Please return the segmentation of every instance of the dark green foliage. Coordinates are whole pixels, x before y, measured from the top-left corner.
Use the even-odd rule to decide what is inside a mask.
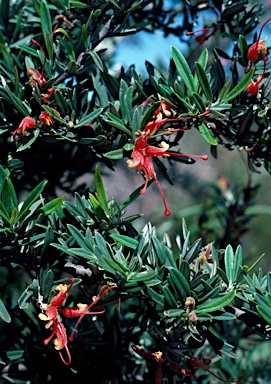
[[[258,187],[250,183],[240,192],[230,191],[222,184],[206,188],[204,205],[189,208],[191,214],[199,216],[191,234],[183,220],[179,223],[168,220],[168,227],[172,224],[176,240],[170,240],[167,234],[160,238],[151,224],[146,224],[142,231],[135,230],[134,223],[144,212],[129,214],[125,213],[144,191],[144,184],[120,201],[104,187],[104,169],[114,170],[123,158],[130,159],[129,165],[160,186],[151,164],[143,161],[153,159],[160,174],[170,181],[165,164],[157,158],[167,156],[165,147],[170,147],[169,165],[173,160],[189,164],[194,162],[193,158],[179,156],[184,133],[193,136],[193,127],[209,145],[215,157],[219,146],[246,152],[249,167],[253,170],[263,165],[269,173],[271,168],[270,125],[270,73],[268,64],[257,95],[248,94],[246,87],[263,74],[262,57],[251,66],[247,57],[249,45],[263,11],[261,3],[252,5],[247,1],[225,2],[189,1],[167,2],[159,1],[21,0],[13,2],[1,0],[0,5],[0,245],[1,286],[0,313],[1,320],[0,357],[3,364],[1,382],[28,383],[65,383],[84,382],[87,374],[91,383],[209,383],[212,372],[224,380],[234,380],[243,375],[243,383],[268,383],[271,369],[262,339],[270,340],[271,276],[256,268],[257,260],[250,267],[244,264],[240,237],[248,230],[250,219],[260,211],[254,200]],[[117,38],[143,31],[152,34],[158,30],[188,40],[192,47],[189,54],[172,45],[170,63],[166,70],[146,61],[147,76],[138,73],[134,66],[112,71],[113,58],[104,44],[117,49]],[[61,353],[65,356],[67,344],[72,357],[72,364],[65,367],[53,345],[48,339],[56,323],[63,322],[69,337],[81,313],[77,303],[88,304],[72,341],[66,340]],[[184,35],[194,30],[206,13],[216,22],[197,38]],[[43,319],[53,307],[58,314],[45,329]],[[214,40],[226,42],[228,49],[213,46],[206,49],[204,44]],[[265,370],[250,346],[260,351],[266,363]],[[93,186],[89,186],[81,176],[94,173]],[[63,315],[66,307],[80,314],[76,317]],[[57,306],[50,304],[57,295],[63,297]],[[201,358],[214,359],[210,368]],[[144,148],[140,148],[140,139],[146,139]],[[228,72],[225,61],[232,65]],[[27,125],[29,116],[34,125]]]

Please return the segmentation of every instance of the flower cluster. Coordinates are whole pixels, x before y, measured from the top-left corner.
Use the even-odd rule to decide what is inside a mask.
[[[218,19],[218,14],[215,8],[214,8],[207,2],[203,0],[201,0],[200,3],[204,4],[206,7],[206,9],[210,9],[216,16],[217,20],[216,23],[202,29],[190,32],[186,32],[186,36],[188,36],[201,32],[203,33],[196,37],[196,40],[199,44],[200,45],[202,44],[211,37],[215,35],[219,28]]]
[[[178,118],[161,118],[163,112],[166,116],[170,116],[172,109],[171,105],[165,101],[161,101],[160,105],[157,111],[155,111],[154,116],[155,120],[149,122],[146,126],[143,131],[137,131],[135,136],[139,136],[135,139],[134,148],[132,154],[132,160],[127,160],[128,167],[136,167],[137,172],[143,172],[145,177],[145,184],[141,191],[141,194],[145,195],[149,180],[153,179],[157,185],[163,201],[165,210],[164,212],[167,217],[171,214],[167,206],[166,200],[160,183],[157,178],[152,160],[151,158],[160,156],[163,157],[175,156],[195,158],[199,158],[203,160],[207,160],[209,156],[205,155],[201,156],[184,154],[176,152],[168,151],[169,146],[166,142],[162,141],[159,147],[148,145],[148,139],[161,129],[167,123],[182,121],[186,121],[191,119],[196,118],[209,114],[209,110],[205,111],[205,112],[194,117],[191,116]],[[178,131],[183,131],[191,128],[188,127],[176,128],[178,129],[170,128],[162,134],[165,135]]]
[[[12,133],[12,137],[14,141],[18,140],[22,136],[27,136],[27,130],[37,127],[41,128],[43,125],[50,126],[54,124],[54,120],[50,114],[46,110],[39,115],[40,124],[36,123],[35,119],[29,116],[25,117],[21,122],[18,128]],[[44,56],[44,60],[41,73],[34,68],[28,68],[27,73],[28,77],[30,78],[28,84],[33,86],[35,91],[38,87],[41,91],[45,85],[46,85],[47,81],[44,75],[46,60],[46,53],[43,48],[35,39],[30,40],[39,47]],[[41,95],[41,99],[44,103],[48,102],[50,97],[54,94],[56,88],[48,88],[46,94],[42,93]],[[52,108],[51,109],[58,115],[60,115],[58,111]]]
[[[153,357],[160,364],[156,372],[156,377],[155,384],[161,384],[163,376],[162,367],[162,363],[166,362],[169,364],[169,368],[174,371],[184,376],[192,377],[196,379],[199,378],[189,369],[184,368],[175,361],[171,360],[166,354],[160,351],[153,353],[149,351],[145,351],[143,347],[137,345],[132,345],[131,347],[134,352],[145,359],[149,359]],[[240,376],[238,379],[230,380],[224,380],[209,370],[209,366],[212,360],[206,359],[199,360],[196,358],[192,358],[188,356],[185,356],[186,359],[188,359],[190,365],[193,367],[202,369],[208,372],[217,379],[225,383],[229,382],[234,383],[239,381],[241,378]]]
[[[23,119],[19,125],[19,127],[12,133],[12,137],[14,141],[18,140],[21,136],[26,136],[27,134],[27,130],[32,129],[36,127],[42,128],[44,125],[49,126],[53,124],[54,124],[54,120],[50,114],[46,111],[43,111],[39,116],[40,124],[37,124],[35,119],[29,116],[28,116],[24,118]],[[52,108],[51,109],[58,115],[60,115],[59,112]]]
[[[263,59],[264,65],[263,71],[261,75],[261,76],[258,77],[256,81],[251,80],[251,81],[247,88],[247,92],[252,95],[257,95],[257,94],[259,90],[259,85],[262,81],[264,78],[266,70],[266,64],[268,60],[266,44],[266,40],[261,40],[261,35],[263,30],[266,25],[271,19],[270,17],[261,27],[257,41],[253,44],[251,46],[248,51],[247,57],[250,62],[250,69],[252,68],[252,64],[257,61],[259,57]]]
[[[90,305],[78,303],[77,308],[69,307],[60,308],[63,304],[67,295],[74,283],[74,278],[71,276],[66,280],[64,284],[60,284],[54,289],[59,292],[59,293],[50,300],[49,304],[40,304],[43,312],[38,315],[39,319],[48,323],[44,327],[48,329],[52,326],[53,333],[48,338],[44,340],[44,344],[48,345],[55,335],[56,337],[53,341],[55,348],[59,353],[61,359],[65,365],[71,365],[71,356],[67,345],[68,341],[73,341],[75,331],[85,315],[92,315],[103,314],[106,310],[101,306],[96,306],[99,300],[105,296],[111,290],[117,288],[117,286],[112,286],[110,287],[106,285],[102,287],[98,295],[93,297]],[[77,317],[79,318],[74,327],[68,339],[67,334],[64,324],[58,320],[61,314],[65,317]],[[62,356],[62,349],[66,349],[67,359]],[[67,285],[69,281],[71,284]]]

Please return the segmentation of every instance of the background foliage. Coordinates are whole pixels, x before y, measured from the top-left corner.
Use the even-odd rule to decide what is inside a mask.
[[[250,227],[250,220],[261,211],[270,212],[270,207],[255,205],[258,188],[249,176],[246,186],[232,188],[224,177],[200,184],[192,170],[202,161],[183,153],[187,140],[195,144],[196,153],[202,155],[199,142],[204,142],[219,165],[219,147],[244,153],[251,173],[264,168],[270,173],[270,99],[269,68],[264,61],[269,49],[252,64],[248,59],[248,48],[258,39],[259,21],[268,19],[261,3],[204,1],[126,1],[20,0],[15,2],[1,0],[0,5],[0,146],[0,202],[1,294],[0,305],[1,327],[0,350],[3,382],[26,383],[71,383],[89,378],[93,383],[199,383],[215,382],[219,380],[248,383],[270,383],[271,372],[268,350],[270,337],[271,275],[257,266],[260,257],[248,262],[239,244]],[[124,198],[112,197],[103,175],[123,167],[123,159],[136,162],[143,141],[144,160],[152,162],[157,173],[143,165],[140,169],[153,189],[164,177],[169,183],[181,176],[178,169],[185,169],[184,185],[190,194],[204,193],[203,200],[183,211],[184,205],[169,198],[168,206],[173,215],[166,217],[158,235],[153,224],[147,223],[137,205],[145,180],[135,173],[135,168],[127,168],[121,187],[126,194]],[[177,46],[171,46],[171,59],[167,68],[146,61],[146,74],[139,73],[134,66],[116,68],[112,54],[118,48],[119,38],[145,31],[151,36],[159,29],[165,36],[175,35],[191,49],[185,56]],[[59,312],[52,325],[61,322],[70,336],[77,319],[63,314],[65,306],[77,311],[76,303],[85,303],[89,306],[72,340],[63,342],[70,350],[72,361],[69,366],[63,364],[53,344],[43,345],[55,328],[45,328],[40,313],[48,315],[47,311],[69,277],[74,276],[74,284],[55,308]],[[262,75],[257,94],[250,94],[246,89]],[[138,186],[129,194],[127,187],[134,176]],[[185,35],[202,27],[206,23],[207,29],[189,36]],[[191,230],[183,220],[184,216],[192,217]],[[170,154],[166,159],[160,156],[167,146]],[[101,295],[101,287],[109,288],[108,294]]]

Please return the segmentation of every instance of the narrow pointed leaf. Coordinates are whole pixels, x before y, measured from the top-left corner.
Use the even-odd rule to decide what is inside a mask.
[[[117,234],[110,234],[110,237],[116,241],[117,242],[123,245],[133,249],[136,249],[138,245],[138,241],[137,240],[132,238],[128,236]]]
[[[0,298],[0,317],[6,322],[11,322],[11,318],[2,300]]]
[[[28,212],[28,211],[33,203],[38,199],[44,188],[47,182],[48,181],[44,180],[33,189],[29,194],[25,200],[19,212],[18,216],[18,220],[21,220]]]
[[[207,302],[203,304],[196,307],[195,309],[195,313],[199,313],[208,312],[206,313],[213,312],[219,310],[228,305],[232,302],[236,294],[236,290],[233,290],[217,298],[208,300]]]
[[[212,102],[213,98],[212,90],[211,89],[205,70],[199,62],[197,62],[195,67],[197,76],[199,80],[200,85],[204,94],[209,101]]]
[[[194,92],[196,91],[194,83],[194,79],[188,64],[186,60],[182,54],[176,47],[172,46],[171,48],[171,52],[173,60],[180,75],[185,85],[190,93]]]
[[[201,123],[199,126],[199,131],[204,139],[210,144],[216,146],[217,146],[218,142],[217,141],[214,137],[211,132],[204,123]]]
[[[94,177],[94,182],[96,191],[96,195],[98,200],[102,206],[105,211],[108,211],[108,201],[106,193],[104,186],[99,168],[97,165]]]
[[[98,117],[103,110],[103,108],[98,108],[100,109],[95,110],[81,119],[75,126],[75,128],[77,128],[85,125],[90,123]]]
[[[223,101],[225,103],[226,103],[238,96],[240,93],[246,89],[253,77],[255,68],[252,68],[243,78],[235,87],[231,90]]]

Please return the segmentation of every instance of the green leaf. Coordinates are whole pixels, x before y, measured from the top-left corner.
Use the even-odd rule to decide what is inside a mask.
[[[201,314],[199,313],[208,312],[206,313],[213,312],[219,310],[228,305],[232,302],[236,294],[236,290],[233,290],[217,298],[208,300],[207,302],[203,304],[196,307],[195,312]]]
[[[164,306],[164,299],[162,295],[158,293],[152,288],[147,288],[147,292],[150,298],[154,301],[160,306],[163,308]]]
[[[46,44],[46,47],[49,54],[49,51],[51,51],[51,48],[49,47],[48,46],[47,36],[48,32],[52,37],[52,25],[51,18],[48,6],[46,1],[45,0],[41,0],[41,9],[40,13],[41,17],[41,24],[43,37]],[[49,56],[50,60],[53,58]]]
[[[44,297],[48,297],[50,292],[52,288],[54,278],[54,274],[53,273],[50,269],[44,273],[42,281],[42,294]]]
[[[102,255],[103,258],[110,267],[114,270],[122,274],[122,275],[126,277],[127,273],[131,272],[130,271],[129,268],[125,267],[127,266],[125,265],[116,259],[114,257],[114,259],[107,257],[104,255]]]
[[[131,282],[145,282],[149,281],[153,279],[157,276],[158,272],[149,272],[151,273],[141,272],[143,273],[138,273],[135,275],[130,279],[128,280]]]
[[[123,123],[121,119],[120,119],[110,112],[107,112],[106,115],[109,119],[110,120],[104,120],[108,123],[113,126],[122,131],[130,136],[131,136],[131,132]]]
[[[69,231],[80,247],[87,252],[89,252],[92,250],[90,249],[89,249],[86,243],[86,240],[82,233],[74,226],[70,224],[66,225],[68,226]]]
[[[8,95],[10,100],[13,105],[24,117],[29,116],[31,112],[30,108],[26,107],[26,106],[21,100],[21,99],[11,92],[10,88],[6,85],[5,85],[4,89]]]
[[[11,211],[11,206],[10,201],[11,203],[11,198],[10,187],[8,181],[10,179],[6,178],[5,177],[4,181],[1,194],[1,199],[4,206],[9,216]]]
[[[135,239],[128,236],[117,234],[110,234],[110,237],[116,241],[117,242],[123,245],[133,249],[136,249],[138,245],[138,241]]]
[[[238,96],[241,92],[245,90],[251,81],[253,77],[255,69],[256,68],[252,68],[243,78],[228,94],[224,100],[223,98],[223,102],[226,103]]]
[[[86,4],[85,4],[79,1],[74,0],[70,0],[70,5],[76,8],[77,9],[83,9],[88,8],[91,6]]]
[[[247,59],[248,46],[245,37],[243,35],[239,35],[240,53],[241,53],[242,63],[243,66],[246,67],[248,66],[248,57]]]
[[[267,308],[260,305],[257,305],[256,307],[258,312],[262,317],[263,318],[270,324],[271,324],[271,310],[269,307],[267,310]]]
[[[6,322],[11,322],[11,318],[2,300],[0,298],[0,317]]]
[[[200,113],[204,113],[206,111],[205,104],[205,103],[202,97],[197,93],[193,92],[191,96],[191,101],[193,101]]]
[[[92,73],[92,77],[93,85],[94,89],[98,96],[100,101],[100,106],[103,108],[107,107],[109,104],[109,99],[107,94],[107,90],[105,86],[100,80],[100,79],[98,72],[96,76],[95,77]]]
[[[141,196],[141,191],[144,186],[144,184],[143,184],[138,188],[122,203],[120,207],[120,210],[124,210],[125,209],[131,204],[140,196]],[[153,179],[152,178],[148,184],[148,185],[152,185],[150,184],[153,183]]]
[[[71,37],[65,29],[61,28],[57,28],[54,33],[56,34],[57,33],[62,33],[68,40],[72,41],[72,38]]]
[[[213,136],[211,132],[204,123],[201,123],[199,126],[199,131],[204,139],[210,144],[216,146],[218,143],[216,139]]]
[[[130,281],[131,282],[127,282],[122,285],[123,291],[126,293],[134,293],[142,291],[142,290],[145,286],[144,283],[140,282],[136,282]]]
[[[237,281],[237,279],[239,269],[242,265],[243,260],[242,259],[242,249],[241,245],[238,245],[238,246],[235,253],[233,269],[232,274],[234,283],[235,282]]]
[[[114,160],[118,160],[123,158],[124,157],[123,150],[124,149],[120,149],[116,150],[110,151],[103,155],[107,158]]]
[[[100,108],[95,110],[89,114],[83,117],[75,126],[75,128],[77,128],[85,125],[92,122],[94,120],[98,117],[103,110],[103,108]]]
[[[33,295],[33,291],[31,286],[28,286],[25,290],[21,295],[18,300],[18,304],[20,309],[27,309],[29,305],[29,303],[27,302],[29,298]]]
[[[97,53],[98,52],[93,51],[89,51],[88,53],[92,58],[97,67],[100,71],[105,71],[105,66],[102,61],[100,57]]]
[[[186,60],[182,54],[176,47],[172,46],[171,47],[171,52],[173,60],[180,75],[189,92],[191,93],[196,91],[194,83],[194,79],[188,64]]]
[[[171,282],[176,290],[179,296],[179,299],[183,299],[184,300],[191,295],[190,290],[189,284],[184,276],[178,269],[174,268],[170,268],[170,276]]]
[[[46,253],[47,248],[54,242],[54,232],[51,226],[49,224],[48,227],[47,227],[44,239],[43,248],[42,246],[41,255],[43,255],[45,251]]]
[[[48,181],[44,180],[33,189],[29,194],[25,200],[19,212],[18,217],[18,221],[22,220],[27,214],[30,208],[39,197],[43,190],[47,182]]]
[[[10,219],[9,214],[6,210],[5,206],[3,204],[1,200],[0,202],[0,217],[2,217],[2,218],[6,223],[10,223]]]
[[[162,289],[164,295],[165,301],[168,305],[169,307],[173,308],[177,308],[178,306],[177,302],[174,296],[170,290],[168,286],[163,286]]]
[[[96,165],[96,169],[94,177],[94,181],[96,192],[96,196],[99,202],[103,208],[107,213],[109,213],[108,206],[108,201],[106,193],[104,186],[99,168]]]
[[[199,63],[204,70],[205,70],[208,62],[208,50],[206,47],[201,53],[198,60],[198,65]]]
[[[225,265],[225,270],[229,283],[229,285],[232,285],[233,279],[234,258],[234,254],[233,249],[231,245],[228,245],[226,248],[224,257]]]
[[[230,92],[231,84],[231,79],[229,79],[223,86],[220,92],[219,99],[220,101],[224,100],[229,93]]]
[[[42,212],[44,215],[48,215],[55,211],[58,207],[62,205],[64,197],[58,197],[47,203],[43,206],[38,209],[38,213]]]
[[[185,255],[184,260],[185,260],[189,263],[191,263],[198,255],[199,251],[201,247],[202,241],[201,239],[197,239],[190,248]]]
[[[236,316],[235,315],[231,313],[225,312],[220,315],[212,316],[211,318],[215,320],[225,321],[232,320],[236,319]]]
[[[179,317],[183,315],[184,314],[184,310],[180,309],[172,309],[164,311],[164,315],[168,317]]]
[[[7,356],[9,360],[17,360],[22,358],[25,351],[23,350],[15,350],[11,351],[7,351]],[[23,384],[23,381],[19,380],[17,382],[16,378],[15,380],[11,379],[12,381],[10,382],[17,384],[17,383],[20,384],[19,383]]]
[[[211,89],[208,78],[207,78],[205,70],[199,62],[197,62],[195,67],[197,76],[199,80],[200,85],[204,94],[209,102],[212,102],[213,98],[212,90]]]
[[[17,152],[23,151],[24,150],[28,148],[35,142],[38,137],[40,133],[40,129],[36,129],[35,131],[34,129],[33,135],[30,140],[27,139],[22,141],[17,148]],[[26,141],[25,145],[24,143]]]

